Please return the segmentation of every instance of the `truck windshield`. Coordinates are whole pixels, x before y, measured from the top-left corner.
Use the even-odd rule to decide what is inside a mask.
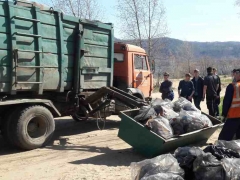
[[[134,63],[135,69],[144,70],[148,70],[147,63],[147,61],[145,60],[147,60],[146,56],[140,55],[134,55]]]

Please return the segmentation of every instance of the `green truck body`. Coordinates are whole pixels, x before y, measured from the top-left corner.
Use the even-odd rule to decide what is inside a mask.
[[[140,107],[147,104],[141,91],[132,87],[121,89],[113,87],[114,51],[114,42],[113,25],[94,21],[85,20],[69,16],[56,9],[32,2],[20,0],[14,1],[0,1],[0,127],[1,133],[6,141],[13,146],[26,150],[30,150],[43,146],[49,141],[55,130],[55,124],[54,117],[65,116],[72,116],[75,121],[87,120],[90,117],[106,118],[108,116],[119,111],[115,102],[120,102],[131,108]],[[134,70],[133,66],[135,59],[126,57],[139,57],[139,53],[145,58],[139,59],[136,62],[144,60],[147,64],[147,56],[142,48],[130,46],[142,52],[128,52],[125,44],[117,44],[121,48],[117,51],[123,56],[122,63],[118,65],[124,67],[124,63],[132,64],[131,68],[126,66],[125,70],[133,72],[129,75],[126,75],[126,79],[137,73],[141,74],[143,69]],[[140,76],[143,82],[150,82],[147,93],[151,94],[151,88],[152,76],[149,68],[145,73],[146,77]],[[119,104],[121,108],[127,108]]]
[[[114,41],[113,28],[112,24],[105,24],[100,22],[84,20],[66,15],[57,10],[52,9],[48,9],[43,6],[38,6],[29,2],[15,1],[2,1],[0,5],[0,92],[3,94],[18,94],[18,92],[35,92],[39,95],[49,91],[56,92],[63,92],[73,90],[77,92],[81,92],[91,90],[98,89],[104,86],[111,86],[113,81],[113,71]]]

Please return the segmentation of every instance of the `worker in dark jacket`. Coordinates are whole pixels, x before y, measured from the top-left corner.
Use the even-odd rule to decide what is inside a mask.
[[[192,102],[192,99],[195,91],[193,83],[190,79],[191,78],[191,74],[189,73],[188,72],[185,76],[185,79],[180,81],[179,83],[178,90],[179,97],[183,97],[187,99],[191,102]]]
[[[221,132],[219,136],[219,140],[222,140],[231,141],[235,134],[237,139],[240,139],[240,69],[237,69],[234,76],[236,81],[237,82],[228,85],[226,91],[223,103],[223,109],[222,116],[225,117],[226,117],[226,121]]]
[[[164,75],[164,80],[161,84],[160,87],[159,92],[162,93],[162,97],[163,101],[164,99],[168,99],[172,101],[174,98],[174,94],[172,88],[172,83],[169,79],[169,73],[165,72]]]
[[[201,110],[200,104],[202,100],[203,92],[203,88],[204,82],[203,78],[199,76],[199,71],[200,70],[196,69],[194,71],[194,78],[192,80],[194,87],[195,91],[193,97],[195,106],[200,110]]]
[[[208,75],[204,78],[203,99],[202,100],[204,101],[206,95],[207,107],[209,111],[209,115],[210,115],[214,117],[216,116],[215,107],[216,99],[219,98],[217,94],[217,91],[219,87],[218,81],[216,77],[216,76],[213,75],[213,69],[212,67],[208,67],[207,70]]]
[[[218,82],[219,86],[217,90],[217,95],[219,98],[216,99],[215,104],[215,110],[216,116],[218,116],[220,115],[219,112],[220,97],[221,87],[221,80],[217,73],[217,69],[215,68],[213,68],[213,75],[216,76],[217,84]]]

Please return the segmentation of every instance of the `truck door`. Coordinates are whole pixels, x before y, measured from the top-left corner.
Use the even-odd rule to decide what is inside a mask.
[[[136,88],[140,89],[143,93],[145,97],[145,98],[150,96],[151,92],[151,74],[148,62],[147,56],[143,54],[135,54],[137,53],[133,54],[133,87]]]

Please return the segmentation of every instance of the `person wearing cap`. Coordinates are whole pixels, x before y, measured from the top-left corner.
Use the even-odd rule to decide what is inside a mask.
[[[219,116],[220,115],[219,112],[220,96],[221,88],[221,80],[217,73],[217,69],[215,68],[213,68],[213,75],[215,76],[217,83],[218,84],[219,84],[217,91],[217,95],[218,97],[215,102],[215,110],[216,116]]]
[[[236,82],[234,83],[229,84],[226,89],[225,96],[223,102],[223,108],[222,115],[226,121],[223,127],[218,139],[221,140],[231,141],[235,134],[237,139],[240,139],[240,69],[236,69],[234,75]]]
[[[165,72],[164,75],[164,80],[161,84],[160,87],[159,92],[162,93],[162,97],[163,101],[164,99],[168,99],[172,101],[174,98],[174,94],[172,88],[172,83],[169,79],[169,73]]]
[[[190,79],[191,78],[191,74],[189,73],[188,72],[185,76],[185,79],[180,81],[179,83],[178,90],[179,97],[183,97],[187,99],[191,102],[192,102],[193,95],[195,91],[193,83]]]
[[[192,80],[192,83],[193,81],[195,91],[193,97],[194,103],[196,107],[200,110],[201,110],[200,104],[202,100],[203,96],[202,98],[203,94],[203,86],[204,82],[203,78],[199,76],[199,71],[200,70],[196,69],[194,71],[194,76]]]
[[[212,67],[208,67],[207,70],[208,75],[204,78],[203,99],[201,100],[204,101],[206,95],[207,107],[209,111],[209,115],[215,117],[216,115],[215,107],[216,99],[219,98],[217,94],[217,91],[219,87],[218,81],[216,77],[216,76],[213,75],[213,69]]]

